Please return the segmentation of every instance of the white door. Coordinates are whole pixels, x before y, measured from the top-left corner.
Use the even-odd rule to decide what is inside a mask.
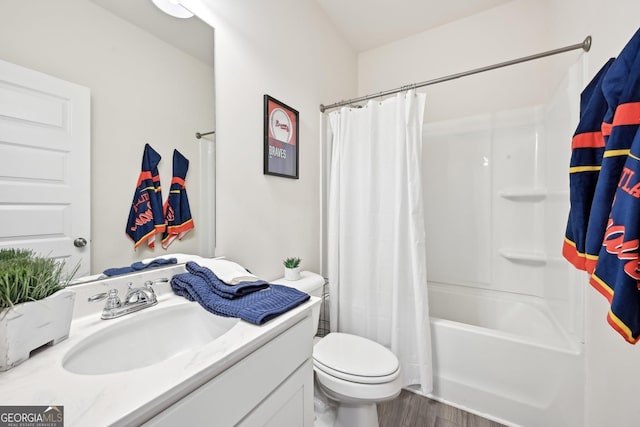
[[[30,248],[40,254],[64,260],[68,269],[73,268],[79,261],[80,267],[76,278],[90,273],[90,92],[87,88],[0,60],[0,247]]]

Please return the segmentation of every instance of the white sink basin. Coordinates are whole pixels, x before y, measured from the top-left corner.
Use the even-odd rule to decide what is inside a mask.
[[[85,339],[70,349],[63,359],[62,364],[67,371],[78,374],[95,375],[121,372],[141,368],[161,362],[182,353],[194,350],[207,344],[226,333],[240,321],[236,318],[227,318],[214,315],[201,308],[197,303],[187,303],[123,316],[121,321],[100,331]]]

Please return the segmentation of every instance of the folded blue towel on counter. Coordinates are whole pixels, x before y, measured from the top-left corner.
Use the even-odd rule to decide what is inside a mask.
[[[137,271],[150,268],[154,268],[166,265],[173,264],[177,264],[177,258],[157,258],[152,260],[146,264],[140,261],[132,263],[131,266],[132,268]]]
[[[109,268],[103,271],[103,274],[107,276],[114,276],[131,273],[142,270],[147,269],[160,267],[165,265],[174,264],[178,263],[176,258],[158,258],[153,260],[146,264],[140,261],[132,263],[130,266],[111,268]]]
[[[110,276],[108,277],[131,273],[135,271],[131,266],[127,266],[123,267],[119,267],[109,268],[103,271],[104,276]]]
[[[296,289],[280,285],[270,285],[264,289],[231,299],[222,297],[212,289],[204,278],[190,273],[183,273],[174,276],[171,281],[172,288],[175,293],[192,301],[197,301],[204,308],[211,313],[227,317],[238,317],[253,324],[260,325],[296,307],[309,299],[309,295]]]
[[[188,272],[203,279],[210,288],[214,292],[221,297],[231,299],[243,296],[269,287],[269,283],[263,280],[260,280],[248,282],[241,282],[235,285],[229,285],[222,281],[213,271],[206,267],[201,266],[194,262],[190,261],[186,263],[186,268]]]

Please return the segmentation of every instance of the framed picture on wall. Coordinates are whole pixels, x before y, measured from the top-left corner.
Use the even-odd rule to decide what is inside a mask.
[[[264,174],[279,176],[295,179],[299,179],[299,115],[298,111],[275,99],[265,94],[264,97]]]

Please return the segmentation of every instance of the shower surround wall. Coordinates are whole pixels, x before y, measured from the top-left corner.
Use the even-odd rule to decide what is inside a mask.
[[[430,306],[434,357],[434,397],[511,425],[536,426],[582,426],[584,422],[584,379],[582,340],[582,288],[573,286],[572,269],[561,256],[561,245],[568,206],[568,182],[566,175],[573,124],[577,122],[577,108],[583,64],[580,60],[572,67],[549,101],[543,104],[428,124],[424,128],[424,180],[426,207],[427,258]]]

